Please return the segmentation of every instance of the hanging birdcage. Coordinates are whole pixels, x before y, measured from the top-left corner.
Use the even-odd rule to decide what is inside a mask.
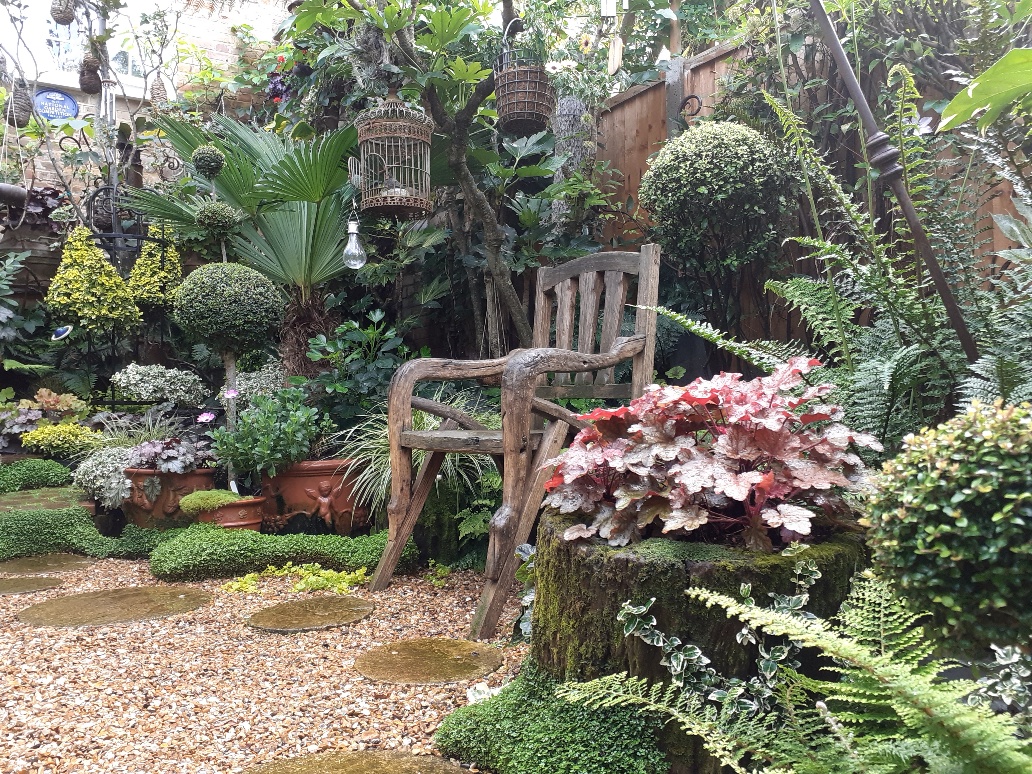
[[[555,106],[556,99],[554,90],[540,56],[530,50],[513,47],[506,36],[495,70],[495,93],[499,132],[521,136],[528,136],[546,129]]]
[[[392,92],[379,106],[362,112],[355,120],[358,137],[359,158],[349,163],[352,181],[361,193],[361,211],[403,218],[417,218],[427,215],[432,209],[430,182],[430,148],[433,120],[420,111],[407,106]]]

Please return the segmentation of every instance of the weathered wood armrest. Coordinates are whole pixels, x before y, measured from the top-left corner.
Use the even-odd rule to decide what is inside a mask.
[[[589,426],[589,423],[579,418],[576,413],[543,398],[538,397],[534,397],[531,408],[536,413],[541,414],[566,423],[578,429],[582,429]]]
[[[498,380],[512,355],[503,358],[487,360],[459,360],[435,358],[422,358],[409,361],[398,368],[390,383],[388,393],[388,412],[391,426],[400,429],[407,429],[411,427],[412,408],[415,397],[413,393],[416,384],[423,381],[446,381],[470,379],[484,382]],[[436,407],[429,412],[441,416],[448,416],[439,412],[444,405],[430,400]],[[483,429],[477,426],[469,429]],[[456,414],[464,416],[455,409]]]
[[[413,409],[429,413],[444,419],[450,419],[461,428],[468,430],[485,430],[489,428],[453,406],[429,399],[416,396],[412,396],[411,405]]]
[[[644,334],[636,334],[632,336],[617,338],[610,352],[598,354],[587,354],[567,349],[551,348],[535,348],[515,351],[509,355],[502,371],[502,383],[503,399],[507,388],[512,389],[526,381],[536,382],[537,377],[550,372],[574,373],[604,369],[631,358],[645,348],[646,338]]]

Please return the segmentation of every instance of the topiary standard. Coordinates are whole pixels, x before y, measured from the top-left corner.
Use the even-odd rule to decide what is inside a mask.
[[[1032,610],[1023,600],[1032,581],[1032,480],[1032,407],[1005,407],[999,401],[990,407],[976,402],[966,411],[943,424],[905,438],[902,453],[884,463],[876,494],[870,499],[869,540],[882,573],[895,581],[915,609],[930,611],[934,624],[956,645],[976,653],[991,644],[1028,644],[1032,629]]]
[[[218,176],[226,162],[225,156],[219,148],[210,144],[198,146],[191,155],[191,160],[197,172],[206,178],[211,180]]]
[[[785,215],[794,204],[787,154],[767,141],[755,130],[729,122],[698,123],[667,143],[652,162],[640,185],[640,200],[655,222],[655,235],[669,261],[675,263],[679,279],[687,280],[686,296],[702,304],[706,319],[717,327],[738,332],[743,269],[750,266],[757,270],[749,280],[762,290],[764,275],[777,259],[785,229]]]
[[[176,322],[190,335],[202,340],[221,354],[225,366],[227,394],[236,390],[236,355],[261,347],[278,328],[283,313],[283,302],[278,288],[259,272],[239,264],[222,263],[202,266],[186,277],[176,295],[173,312]],[[227,416],[232,424],[235,419],[235,402],[231,396],[227,402]]]

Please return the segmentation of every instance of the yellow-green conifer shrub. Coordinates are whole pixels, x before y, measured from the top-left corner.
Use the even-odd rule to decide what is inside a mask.
[[[47,295],[46,302],[56,317],[63,321],[76,323],[87,331],[100,331],[115,328],[128,328],[141,324],[141,315],[127,284],[106,259],[102,250],[92,241],[89,229],[81,226],[72,231],[65,244],[61,261]]]
[[[181,284],[183,276],[180,254],[172,241],[172,230],[168,227],[151,225],[148,230],[149,237],[163,240],[167,243],[162,256],[162,247],[159,243],[148,241],[144,243],[139,257],[132,269],[128,281],[129,289],[135,302],[140,308],[145,309],[171,306],[176,289]]]

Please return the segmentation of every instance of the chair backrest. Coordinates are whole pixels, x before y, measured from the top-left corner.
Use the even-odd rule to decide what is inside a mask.
[[[637,289],[635,305],[654,307],[658,300],[660,250],[658,245],[646,244],[637,252],[604,251],[552,267],[538,269],[534,319],[534,346],[568,349],[583,353],[606,353],[621,334],[630,286],[636,282]],[[551,398],[591,397],[629,399],[641,395],[646,385],[652,380],[656,337],[656,313],[634,308],[635,334],[643,334],[646,339],[645,348],[632,359],[632,378],[629,384],[614,384],[614,368],[578,374],[558,373],[542,380],[536,392],[540,397]]]

